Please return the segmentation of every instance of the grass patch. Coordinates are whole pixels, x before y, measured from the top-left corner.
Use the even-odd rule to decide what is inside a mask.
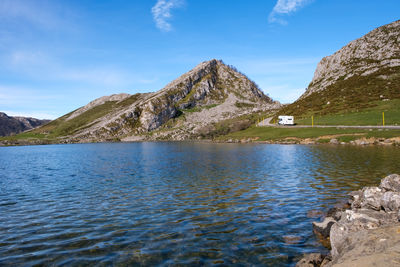
[[[97,119],[107,114],[112,111],[116,104],[116,101],[108,101],[101,105],[96,106],[90,109],[76,117],[68,121],[65,119],[69,116],[64,116],[47,124],[42,127],[33,130],[33,132],[39,134],[43,134],[51,138],[70,135],[86,127],[91,123]]]
[[[141,95],[142,94],[138,93],[133,95],[129,97],[128,97],[121,101],[117,104],[120,107],[125,107],[129,106],[137,101]]]
[[[314,116],[314,125],[319,125],[382,125],[382,112],[386,113],[385,114],[385,125],[400,125],[400,99],[394,99],[396,100],[382,101],[377,101],[373,102],[374,107],[364,109],[364,110],[345,113],[331,114],[319,116]],[[295,122],[300,125],[311,125],[311,116],[306,118],[295,118]]]
[[[378,138],[387,138],[400,137],[400,130],[386,129],[375,129],[372,131],[368,131],[367,136],[367,138],[373,137]]]
[[[0,141],[7,140],[12,140],[29,139],[45,139],[46,137],[46,135],[45,134],[37,133],[30,131],[28,132],[26,132],[20,133],[16,135],[12,136],[0,137]]]
[[[212,105],[200,106],[196,106],[192,108],[187,109],[183,109],[180,111],[184,112],[188,112],[191,113],[196,112],[200,112],[204,109],[208,109],[207,110],[215,107],[219,105],[220,104],[210,104]]]
[[[236,102],[235,105],[236,107],[241,108],[254,108],[255,106],[255,104],[248,103],[242,102]]]

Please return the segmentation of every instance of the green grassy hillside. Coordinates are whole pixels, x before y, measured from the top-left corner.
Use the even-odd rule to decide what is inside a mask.
[[[322,91],[316,92],[293,103],[282,108],[276,116],[281,115],[295,115],[297,123],[311,124],[310,116],[318,117],[319,124],[330,124],[337,125],[341,124],[348,125],[377,125],[382,123],[382,112],[386,112],[387,124],[400,124],[400,99],[400,67],[394,67],[392,68],[384,68],[372,74],[365,76],[355,75],[347,79],[339,78],[339,80]],[[301,118],[309,118],[303,120]]]
[[[32,133],[37,134],[41,134],[48,138],[53,138],[71,135],[94,124],[100,118],[110,113],[114,110],[117,110],[128,106],[135,102],[139,98],[140,94],[135,94],[119,102],[115,101],[108,101],[100,105],[96,106],[69,120],[66,120],[74,111],[67,114],[43,126],[32,131]]]
[[[379,100],[370,103],[372,107],[368,107],[363,109],[354,110],[349,112],[340,112],[332,114],[322,115],[314,114],[314,125],[367,125],[378,126],[383,125],[383,116],[384,118],[385,125],[400,125],[400,99],[394,99],[385,101]],[[302,125],[311,125],[312,122],[310,114],[303,117],[298,115],[295,120],[297,124]]]

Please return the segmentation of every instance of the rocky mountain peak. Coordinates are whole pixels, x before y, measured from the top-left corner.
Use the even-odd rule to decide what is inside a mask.
[[[168,124],[168,133],[172,139],[183,139],[195,136],[199,129],[208,124],[235,117],[253,112],[274,109],[280,106],[279,102],[275,102],[261,91],[257,85],[233,67],[225,64],[220,60],[213,59],[199,64],[189,71],[168,84],[157,92],[133,95],[123,94],[102,97],[75,111],[60,118],[52,125],[46,126],[46,132],[56,132],[77,140],[106,140],[114,138],[122,139],[131,136],[148,136],[149,132],[153,132]]]
[[[400,66],[400,20],[394,22],[375,29],[362,37],[351,42],[332,55],[323,58],[318,65],[313,78],[308,88],[301,98],[303,98],[315,92],[323,90],[332,84],[339,80],[345,80],[355,75],[366,76],[371,74],[382,68]]]

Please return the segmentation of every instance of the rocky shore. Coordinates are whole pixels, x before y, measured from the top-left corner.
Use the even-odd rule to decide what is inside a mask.
[[[334,138],[307,138],[303,139],[297,138],[286,138],[278,140],[261,141],[256,138],[230,139],[219,139],[215,140],[205,139],[196,139],[174,140],[163,139],[161,140],[146,138],[146,136],[137,136],[137,138],[127,138],[122,140],[118,139],[86,140],[68,139],[10,139],[0,140],[0,146],[18,146],[35,145],[58,144],[90,143],[109,142],[135,142],[180,141],[204,142],[225,143],[246,143],[269,144],[295,144],[310,145],[319,144],[342,145],[369,146],[367,145],[392,146],[400,146],[400,137],[388,138],[380,138],[358,139],[347,142],[341,142]]]
[[[350,198],[343,207],[330,209],[322,222],[313,222],[313,228],[314,232],[323,245],[330,249],[329,255],[322,255],[317,253],[307,254],[297,263],[296,267],[321,266],[400,266],[400,175],[392,174],[382,179],[379,187],[366,187],[361,190],[349,193]]]
[[[317,138],[303,138],[305,139],[300,138],[290,137],[291,138],[286,138],[278,140],[260,141],[256,138],[231,139],[217,141],[217,142],[230,143],[254,143],[277,144],[303,144],[307,145],[318,144],[346,145],[356,145],[360,146],[373,145],[380,145],[385,146],[389,145],[396,146],[400,146],[400,137],[388,138],[364,138],[353,140],[346,142],[340,142],[338,139],[334,138],[321,137]]]

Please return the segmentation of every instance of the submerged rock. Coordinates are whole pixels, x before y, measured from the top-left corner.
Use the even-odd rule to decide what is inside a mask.
[[[319,240],[325,247],[330,248],[330,239],[329,239],[331,228],[336,222],[333,218],[329,217],[327,217],[321,222],[313,222],[313,231]]]
[[[296,267],[313,267],[320,266],[324,259],[324,256],[318,253],[312,253],[310,254],[305,254],[302,259],[298,262],[297,261]]]
[[[288,236],[283,236],[283,239],[286,244],[299,244],[297,243],[301,242],[301,238],[300,236],[290,235],[286,235]]]

